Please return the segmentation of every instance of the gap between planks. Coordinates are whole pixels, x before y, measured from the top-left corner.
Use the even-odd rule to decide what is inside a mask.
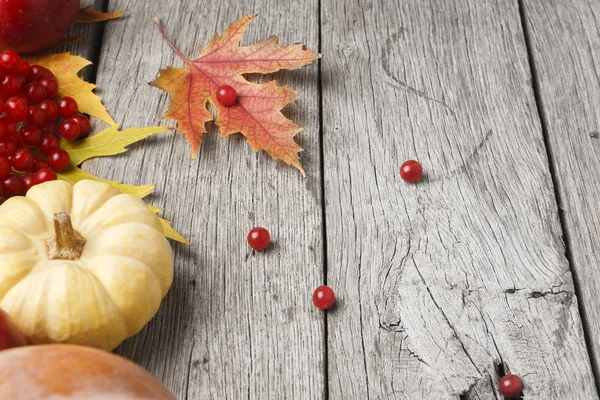
[[[547,153],[548,161],[548,166],[550,173],[555,196],[558,208],[558,215],[565,245],[565,256],[569,265],[571,273],[573,277],[573,284],[575,295],[579,299],[578,306],[580,317],[582,321],[584,338],[590,359],[591,366],[597,392],[600,394],[600,381],[598,373],[598,366],[592,350],[588,318],[581,293],[581,286],[578,274],[573,262],[572,251],[573,246],[564,214],[564,202],[561,197],[559,183],[555,166],[555,156],[549,140],[548,124],[540,89],[540,82],[533,53],[529,28],[526,19],[525,7],[522,0],[518,0],[520,20],[526,45],[528,61],[532,80],[531,81],[536,107],[542,130],[545,148]]]

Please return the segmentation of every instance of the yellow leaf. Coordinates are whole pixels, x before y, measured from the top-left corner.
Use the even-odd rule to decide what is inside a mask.
[[[91,64],[91,62],[81,57],[72,55],[68,52],[59,54],[48,54],[41,57],[33,58],[26,58],[31,63],[43,66],[51,70],[54,74],[58,82],[60,95],[72,97],[77,101],[80,111],[100,119],[110,125],[115,125],[115,123],[101,102],[101,98],[92,92],[96,85],[84,81],[76,74],[83,68]]]
[[[58,178],[74,184],[79,181],[86,179],[102,182],[110,184],[119,190],[121,193],[130,194],[136,197],[143,198],[153,192],[155,187],[154,185],[149,185],[137,186],[124,184],[114,181],[105,180],[94,176],[76,167],[73,167],[67,171],[63,172],[57,174]]]
[[[163,226],[164,232],[166,237],[180,242],[191,246],[191,243],[175,230],[172,226],[170,222],[160,217],[159,218]],[[162,209],[158,207],[154,206],[148,206],[154,213],[159,213]]]
[[[109,13],[104,12],[95,10],[90,6],[80,9],[75,21],[75,23],[84,23],[99,22],[117,18],[119,18],[125,14],[125,12],[121,11]]]
[[[94,157],[115,155],[127,151],[126,146],[139,141],[149,136],[168,130],[168,128],[161,127],[131,128],[122,131],[118,131],[119,125],[114,125],[99,133],[81,141],[69,141],[62,139],[61,144],[61,148],[65,149],[69,154],[73,165],[79,165],[84,161]]]

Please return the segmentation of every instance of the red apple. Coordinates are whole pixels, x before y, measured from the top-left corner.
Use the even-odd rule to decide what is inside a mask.
[[[9,348],[23,346],[27,345],[27,341],[25,337],[13,322],[8,314],[4,311],[0,309],[0,350],[4,350]]]
[[[80,0],[0,0],[0,50],[10,49],[20,53],[28,53],[42,50],[58,45],[66,35],[69,28],[73,23],[79,10]]]

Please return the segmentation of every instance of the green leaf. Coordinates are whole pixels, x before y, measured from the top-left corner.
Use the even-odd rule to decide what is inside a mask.
[[[97,134],[85,139],[81,141],[68,141],[64,139],[61,140],[61,148],[65,149],[69,154],[73,165],[78,165],[87,160],[94,157],[108,156],[122,153],[127,151],[126,146],[132,144],[152,135],[166,131],[168,128],[161,127],[131,128],[122,131],[118,131],[119,125],[114,125]]]

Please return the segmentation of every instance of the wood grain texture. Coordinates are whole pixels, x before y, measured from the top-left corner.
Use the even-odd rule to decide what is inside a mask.
[[[273,75],[280,83],[298,90],[299,96],[283,113],[306,128],[297,138],[305,150],[300,157],[309,177],[304,179],[296,169],[276,163],[263,153],[255,154],[240,136],[220,140],[213,126],[206,136],[197,160],[192,160],[184,136],[171,132],[132,147],[126,155],[86,163],[83,168],[101,177],[136,184],[156,183],[157,191],[148,201],[165,209],[164,216],[193,243],[191,247],[175,244],[175,282],[155,319],[138,335],[121,346],[118,352],[146,367],[171,389],[178,399],[281,399],[283,393],[287,398],[318,399],[324,397],[324,318],[311,304],[312,289],[322,282],[323,268],[319,165],[319,117],[317,64],[300,70]],[[163,67],[184,65],[162,39],[150,17],[158,12],[166,31],[183,52],[191,57],[200,53],[215,32],[221,32],[231,23],[248,14],[259,13],[242,43],[251,43],[260,38],[276,34],[284,44],[302,41],[315,50],[318,45],[318,10],[316,1],[303,2],[262,0],[242,3],[215,1],[169,1],[167,7],[163,1],[111,0],[110,11],[125,9],[128,17],[107,24],[97,76],[99,91],[115,120],[127,127],[157,125],[170,100],[166,94],[148,85]],[[274,243],[266,253],[255,253],[247,246],[247,232],[257,224],[270,230]]]
[[[600,174],[600,2],[591,0],[557,1],[542,4],[534,1],[524,1],[524,12],[533,60],[536,67],[541,109],[548,137],[548,142],[564,219],[572,264],[578,282],[592,350],[596,365],[600,365],[600,296],[600,273],[598,269],[600,257]]]
[[[81,40],[61,47],[55,50],[57,53],[68,52],[81,56],[89,60],[94,64],[97,62],[98,50],[101,45],[103,28],[105,23],[93,23],[91,24],[77,24],[72,26],[68,34],[70,36],[84,36]],[[93,6],[95,10],[101,10],[104,0],[81,0],[80,5],[82,7]],[[80,76],[87,81],[92,81],[94,78],[94,67],[90,66],[82,70]]]
[[[567,259],[533,90],[517,1],[472,0],[391,2],[383,0],[364,1],[322,2],[323,121],[328,283],[337,291],[338,307],[328,318],[329,387],[331,399],[501,399],[497,391],[498,364],[525,379],[524,399],[598,399]],[[420,159],[427,173],[423,181],[414,185],[403,183],[397,171],[404,159]]]

